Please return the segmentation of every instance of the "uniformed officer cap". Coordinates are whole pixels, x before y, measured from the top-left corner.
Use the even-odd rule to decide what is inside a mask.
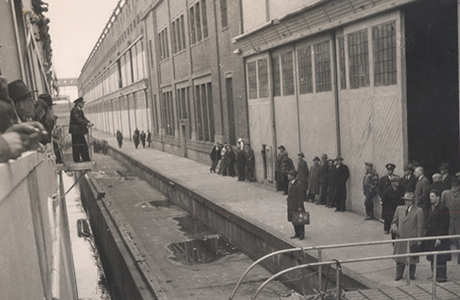
[[[397,167],[392,163],[387,163],[389,164],[385,164],[387,165],[385,166],[387,170],[393,170]]]
[[[372,167],[373,167],[373,163],[371,162],[364,162],[364,164],[369,166]]]

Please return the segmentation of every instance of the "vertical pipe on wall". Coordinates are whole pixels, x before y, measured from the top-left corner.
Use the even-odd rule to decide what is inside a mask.
[[[336,40],[336,35],[335,31],[333,31],[332,36],[332,53],[334,58],[333,63],[333,70],[334,74],[333,78],[334,82],[334,90],[335,106],[336,126],[337,148],[337,155],[341,155],[341,143],[340,126],[339,99],[339,89],[338,82],[339,78],[337,65],[338,65],[337,51]]]
[[[268,83],[271,83],[271,87],[269,89],[270,110],[270,114],[272,135],[272,153],[269,154],[273,157],[267,157],[268,162],[271,162],[272,166],[271,165],[272,170],[277,170],[276,169],[276,156],[277,152],[276,133],[276,122],[275,111],[274,94],[273,73],[273,69],[272,52],[269,52],[268,59],[268,66],[269,74],[272,74],[271,78]],[[273,171],[270,178],[266,178],[273,183],[275,181],[273,177],[276,173]]]
[[[19,33],[17,20],[16,16],[14,0],[10,0],[10,4],[12,15],[14,26],[17,50],[20,63],[20,67],[22,79],[24,80],[26,79],[25,76],[24,63],[22,55],[22,50],[19,38]]]

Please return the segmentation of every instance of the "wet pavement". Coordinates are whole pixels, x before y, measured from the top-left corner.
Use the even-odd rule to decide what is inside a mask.
[[[194,220],[184,211],[178,207],[171,204],[165,196],[122,166],[110,156],[94,154],[97,166],[93,173],[102,188],[110,197],[111,204],[117,208],[133,229],[134,233],[140,240],[150,256],[162,272],[161,276],[173,289],[165,292],[169,299],[227,299],[241,274],[253,261],[213,232],[203,224]],[[260,267],[253,271],[248,279],[248,283],[243,285],[235,299],[248,299],[259,285],[271,275],[267,271]],[[263,293],[263,299],[277,299],[291,294],[290,290],[279,283],[274,283]]]
[[[257,183],[237,182],[237,178],[223,177],[209,172],[209,166],[151,148],[144,148],[135,149],[132,143],[126,139],[122,149],[116,149],[149,168],[214,202],[235,214],[261,227],[265,230],[291,243],[293,247],[301,247],[387,240],[391,238],[383,233],[383,223],[376,221],[364,221],[363,216],[352,212],[335,212],[331,209],[309,203],[306,205],[311,215],[311,224],[306,227],[306,238],[302,241],[288,239],[293,233],[292,225],[286,221],[286,196],[275,192],[273,188]],[[343,265],[344,272],[360,281],[371,288],[382,288],[401,287],[405,285],[404,281],[394,282],[395,270],[395,264],[393,260],[378,261]],[[335,249],[328,250],[323,252],[323,260],[338,259],[350,259],[363,257],[391,255],[393,251],[391,243],[383,245]],[[431,274],[429,263],[422,257],[416,273],[416,280],[411,282],[412,285],[421,285],[430,283],[427,279]],[[448,281],[460,281],[460,265],[456,264],[456,256],[448,265]],[[108,140],[109,146],[116,147],[115,137],[94,130],[93,134],[95,138]],[[138,226],[142,229],[142,221],[134,218],[133,223],[139,222]],[[155,238],[151,238],[153,242],[150,246],[147,238],[147,247],[154,246]],[[317,256],[316,251],[311,251],[312,256]],[[157,242],[165,237],[159,236]],[[237,279],[228,279],[235,283]],[[241,267],[240,274],[245,270]]]

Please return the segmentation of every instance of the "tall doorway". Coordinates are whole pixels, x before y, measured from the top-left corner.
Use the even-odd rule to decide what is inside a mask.
[[[439,167],[443,161],[451,164],[451,172],[460,172],[459,149],[459,121],[458,60],[458,36],[457,1],[442,1],[422,1],[407,7],[405,15],[407,86],[408,149],[409,161],[418,161],[425,169],[427,176],[439,171]]]

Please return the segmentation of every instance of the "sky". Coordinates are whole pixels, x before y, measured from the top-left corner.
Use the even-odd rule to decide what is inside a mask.
[[[49,33],[51,37],[53,53],[53,62],[56,73],[58,79],[65,78],[78,78],[82,68],[103,30],[119,0],[45,0],[49,5],[49,11],[43,14],[50,19],[49,27]]]

